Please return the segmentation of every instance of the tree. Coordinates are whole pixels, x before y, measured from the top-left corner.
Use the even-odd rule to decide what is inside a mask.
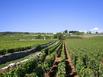
[[[35,37],[38,39],[43,39],[43,36],[40,34],[39,34]]]
[[[98,32],[95,33],[98,34]]]
[[[69,31],[70,34],[81,35],[85,34],[83,33],[85,32],[73,31]]]
[[[68,33],[68,30],[65,30],[64,33]]]
[[[60,40],[63,40],[64,38],[64,37],[63,33],[56,33],[54,36],[54,38],[56,38]]]
[[[92,34],[92,32],[90,31],[88,32],[86,33],[88,34]]]

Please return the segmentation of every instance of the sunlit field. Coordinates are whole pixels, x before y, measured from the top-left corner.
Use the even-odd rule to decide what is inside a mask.
[[[102,77],[103,75],[103,44],[102,40],[103,42],[103,37],[101,36],[97,37],[93,37],[85,38],[76,38],[78,39],[74,38],[70,39],[67,40],[67,45],[69,50],[70,56],[71,54],[72,60],[80,77],[95,77],[95,75],[98,76]]]

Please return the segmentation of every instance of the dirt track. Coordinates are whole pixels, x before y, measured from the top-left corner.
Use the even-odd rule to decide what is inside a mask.
[[[65,44],[64,45],[64,50],[65,56],[65,60],[66,68],[65,66],[66,72],[66,76],[64,77],[78,77],[77,73],[73,64],[72,65],[72,61],[69,55]]]
[[[45,73],[45,77],[56,77],[56,74],[58,70],[58,65],[61,61],[61,56],[62,48],[64,48],[64,49],[65,61],[64,59],[65,63],[65,68],[66,72],[65,70],[66,74],[65,72],[65,77],[78,77],[77,73],[73,64],[72,65],[72,61],[68,53],[68,51],[66,47],[65,42],[58,50],[56,55],[55,60],[49,72],[47,73]]]

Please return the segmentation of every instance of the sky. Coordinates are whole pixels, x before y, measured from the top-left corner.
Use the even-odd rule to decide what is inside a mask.
[[[57,32],[64,31],[66,28],[69,32],[71,30],[88,31],[96,31],[103,32],[103,0],[0,0],[0,32],[8,31],[15,32]]]

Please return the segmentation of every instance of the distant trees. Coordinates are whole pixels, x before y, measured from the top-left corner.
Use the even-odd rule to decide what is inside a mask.
[[[48,39],[52,39],[53,36],[48,35],[38,34],[38,35],[34,37],[37,39],[44,39],[44,40]]]
[[[69,31],[70,34],[81,35],[85,34],[83,33],[85,32],[75,31]]]
[[[90,31],[88,31],[87,34],[92,34],[92,32]]]
[[[72,31],[64,30],[61,34],[61,32],[55,34],[54,37],[55,38],[63,40],[69,38],[71,34],[72,35],[83,35],[84,33],[85,32],[76,31]]]
[[[78,31],[70,31],[68,32],[74,34],[80,32]]]
[[[42,38],[41,34],[38,34],[36,37],[36,39],[42,39],[43,37]]]
[[[97,35],[99,32],[96,32]]]
[[[54,36],[54,38],[56,38],[60,40],[63,40],[64,38],[64,37],[63,33],[56,33]]]
[[[68,33],[68,30],[65,30],[64,33]]]
[[[68,36],[68,30],[64,30],[66,31],[63,31],[63,33],[60,32],[55,34],[54,37],[54,38],[58,38],[59,40],[63,40],[67,38]]]

